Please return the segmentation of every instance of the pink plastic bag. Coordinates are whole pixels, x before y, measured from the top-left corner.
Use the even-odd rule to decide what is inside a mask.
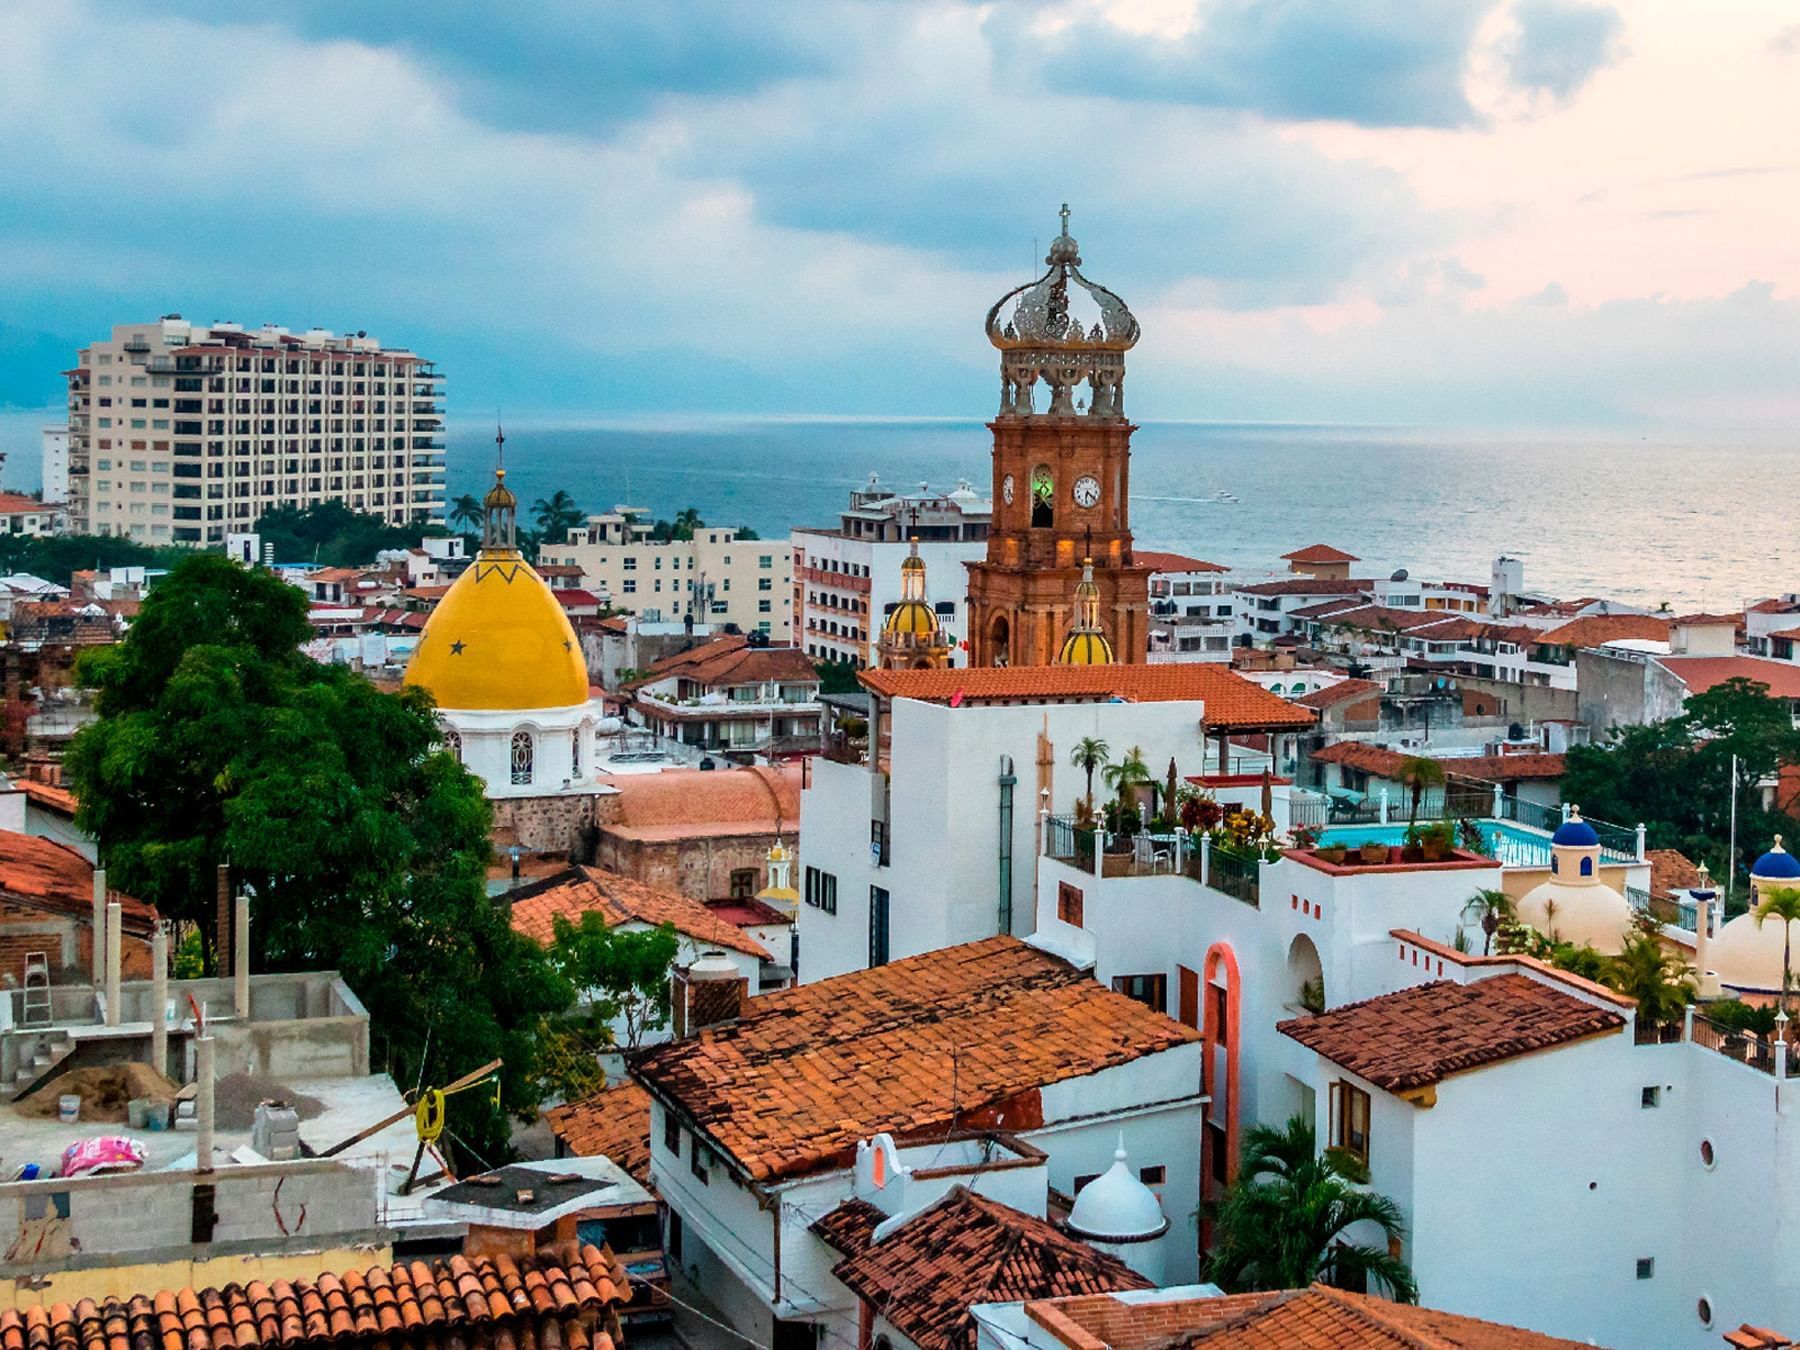
[[[143,1146],[135,1140],[124,1136],[98,1136],[69,1145],[62,1154],[61,1173],[64,1177],[131,1171],[141,1167],[146,1156]]]

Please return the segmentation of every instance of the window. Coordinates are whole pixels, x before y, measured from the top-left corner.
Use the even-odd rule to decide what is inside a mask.
[[[765,578],[758,578],[758,590],[764,592],[772,591],[772,578]]]
[[[453,729],[446,729],[444,736],[444,746],[460,763],[462,759],[462,740],[459,733]]]
[[[772,602],[769,600],[760,600],[758,603],[758,612],[765,614],[772,613]]]
[[[1146,1186],[1154,1187],[1165,1184],[1166,1178],[1166,1169],[1163,1165],[1140,1168],[1140,1181]]]
[[[1702,1139],[1699,1148],[1699,1154],[1703,1167],[1710,1170],[1715,1166],[1716,1158],[1714,1146],[1710,1139]]]
[[[734,899],[745,899],[755,896],[757,875],[755,869],[732,869],[729,879],[729,896]]]
[[[1643,1109],[1651,1109],[1660,1106],[1660,1086],[1646,1086],[1641,1089],[1641,1100],[1640,1104]]]
[[[1338,1080],[1330,1086],[1332,1115],[1331,1144],[1353,1155],[1366,1164],[1369,1157],[1370,1095],[1346,1080]]]
[[[871,885],[869,903],[869,967],[874,968],[887,964],[889,957],[889,892],[884,888]]]
[[[772,555],[763,554],[759,555],[758,562],[759,568],[766,569],[770,569],[773,564]]]
[[[663,1139],[664,1147],[679,1158],[680,1152],[681,1131],[678,1120],[674,1113],[665,1109],[663,1125]]]
[[[834,916],[837,912],[837,878],[832,874],[824,872],[815,867],[809,866],[805,868],[803,896],[806,903]]]
[[[529,785],[533,782],[534,762],[534,739],[532,733],[526,730],[521,730],[514,733],[511,739],[510,770],[510,782],[514,785]]]
[[[696,1135],[692,1144],[690,1160],[690,1170],[693,1176],[703,1184],[709,1184],[709,1168],[712,1158],[711,1151],[702,1144]]]
[[[1214,1031],[1216,1041],[1221,1046],[1229,1045],[1231,1032],[1227,1014],[1228,1006],[1228,991],[1223,985],[1211,984],[1208,988],[1208,997],[1211,1004],[1210,1024]]]
[[[1057,896],[1057,919],[1076,927],[1083,927],[1084,909],[1084,896],[1082,890],[1067,882],[1059,882]]]
[[[637,584],[635,578],[625,578],[622,584],[624,593],[631,594],[635,593]]]
[[[571,777],[580,778],[582,771],[582,732],[578,729],[570,733],[571,765]]]
[[[1226,1130],[1221,1124],[1208,1120],[1205,1125],[1205,1134],[1210,1178],[1218,1186],[1225,1186],[1228,1180],[1229,1162]]]
[[[1119,976],[1114,978],[1111,985],[1114,990],[1157,1011],[1163,1011],[1166,1006],[1166,976],[1160,973]]]
[[[1648,1258],[1637,1258],[1636,1263],[1636,1279],[1641,1280],[1653,1279],[1655,1266],[1654,1257]]]

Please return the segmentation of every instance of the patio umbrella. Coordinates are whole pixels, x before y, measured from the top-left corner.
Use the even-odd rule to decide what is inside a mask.
[[[1178,787],[1176,761],[1172,755],[1168,765],[1163,806],[1163,814],[1173,821],[1177,816],[1176,798]]]
[[[1265,766],[1262,777],[1260,807],[1261,814],[1266,818],[1273,818],[1273,793],[1272,772],[1270,768]]]

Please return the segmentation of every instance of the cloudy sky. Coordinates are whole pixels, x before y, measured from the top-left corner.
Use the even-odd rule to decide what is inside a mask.
[[[1138,417],[1565,426],[1783,435],[1800,419],[1800,10],[1785,0],[1054,0],[1044,3],[537,0],[531,5],[349,0],[251,6],[166,0],[155,7],[9,0],[0,24],[0,407],[53,404],[75,348],[110,325],[177,310],[192,319],[360,329],[436,357],[449,372],[454,412],[769,412],[981,416],[993,403],[996,363],[979,330],[988,303],[1034,270],[1066,198],[1090,273],[1128,298],[1146,330],[1132,363]]]

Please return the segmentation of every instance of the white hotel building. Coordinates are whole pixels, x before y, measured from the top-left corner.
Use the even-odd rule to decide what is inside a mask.
[[[114,326],[111,337],[84,348],[70,371],[67,472],[71,531],[127,537],[150,544],[224,545],[228,533],[246,532],[270,508],[311,506],[333,500],[400,525],[442,514],[444,504],[443,377],[426,359],[361,334],[338,336],[317,328],[298,334],[271,325],[251,331],[231,322],[202,327],[172,315],[154,323]]]

